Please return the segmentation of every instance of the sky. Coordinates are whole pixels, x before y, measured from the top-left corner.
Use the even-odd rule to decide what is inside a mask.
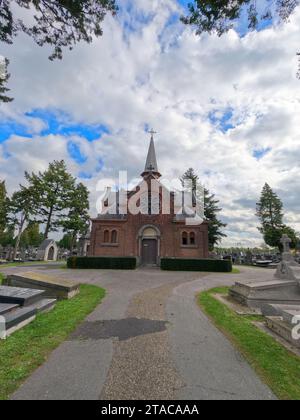
[[[5,179],[10,194],[24,181],[24,171],[34,172],[47,169],[48,163],[56,159],[64,159],[70,172],[89,187],[91,200],[91,215],[96,214],[97,183],[101,180],[118,177],[119,170],[128,170],[130,179],[138,177],[144,168],[149,142],[148,128],[153,127],[157,133],[155,137],[159,170],[167,179],[179,178],[190,166],[195,169],[204,185],[219,199],[222,209],[221,218],[227,225],[223,246],[256,246],[262,243],[255,214],[255,205],[265,182],[269,183],[283,200],[285,209],[285,222],[300,231],[299,137],[300,133],[300,81],[296,78],[300,33],[300,7],[287,24],[271,24],[259,31],[248,33],[239,27],[220,38],[214,35],[195,35],[193,28],[184,26],[179,20],[187,1],[165,0],[122,0],[122,6],[117,17],[108,16],[103,25],[104,35],[89,45],[81,43],[72,51],[65,50],[63,61],[49,62],[50,49],[38,47],[27,35],[19,35],[13,46],[1,45],[0,53],[10,59],[11,78],[9,84],[15,102],[0,105],[0,179]]]

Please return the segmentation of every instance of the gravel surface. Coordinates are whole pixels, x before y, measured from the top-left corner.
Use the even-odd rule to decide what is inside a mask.
[[[34,373],[14,395],[12,399],[92,399],[96,400],[103,399],[152,399],[156,400],[167,399],[270,399],[274,398],[271,392],[257,377],[255,373],[224,336],[215,328],[198,307],[195,300],[196,292],[221,285],[231,285],[237,280],[253,281],[266,280],[272,277],[274,273],[270,270],[243,268],[241,275],[170,272],[142,269],[133,271],[63,270],[51,268],[49,274],[101,286],[107,290],[107,295],[103,302],[86,320],[70,338],[51,354],[48,361]],[[2,270],[7,273],[27,270],[23,267]],[[30,266],[28,271],[34,270]]]

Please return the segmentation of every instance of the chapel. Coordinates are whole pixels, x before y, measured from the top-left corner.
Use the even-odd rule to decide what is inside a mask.
[[[89,250],[89,256],[117,257],[136,257],[139,265],[152,266],[160,266],[160,258],[177,258],[206,259],[209,255],[208,230],[208,222],[193,223],[193,216],[185,212],[184,204],[179,211],[175,197],[175,193],[168,191],[160,181],[162,176],[158,168],[154,139],[154,134],[152,130],[148,153],[144,170],[141,174],[141,182],[134,189],[125,192],[126,201],[124,201],[124,191],[121,199],[120,191],[111,194],[113,198],[107,197],[103,203],[103,211],[92,222],[91,238]],[[196,209],[196,204],[193,199],[193,205]]]

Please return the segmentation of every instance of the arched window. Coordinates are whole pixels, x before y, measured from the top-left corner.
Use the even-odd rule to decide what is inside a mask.
[[[110,239],[109,236],[109,230],[105,230],[104,233],[104,243],[109,243]]]
[[[182,235],[182,245],[188,245],[188,236],[187,232],[183,232]]]
[[[115,230],[113,230],[111,234],[111,242],[112,244],[116,244],[117,243],[117,239],[119,238],[117,238],[118,234],[117,236],[117,231]]]
[[[195,232],[191,232],[190,235],[190,245],[195,245],[196,243],[196,237]]]

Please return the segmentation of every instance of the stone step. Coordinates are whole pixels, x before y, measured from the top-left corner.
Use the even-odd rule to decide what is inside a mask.
[[[295,316],[298,316],[300,319],[300,305],[288,305],[270,304],[266,310],[265,315],[282,317],[283,321],[287,322],[289,324],[293,325],[292,323]]]
[[[277,316],[267,316],[266,319],[266,324],[269,329],[273,332],[274,332],[289,343],[298,348],[300,348],[300,339],[295,337],[294,336],[293,334],[295,325],[292,325],[284,320],[283,317]]]
[[[29,306],[43,298],[45,292],[42,290],[37,290],[21,288],[6,286],[0,286],[0,303],[16,304],[22,306]]]
[[[237,290],[239,290],[244,293],[251,293],[251,291],[256,290],[262,291],[271,289],[273,290],[277,289],[284,288],[290,285],[295,285],[295,281],[272,280],[268,280],[270,281],[260,282],[244,283],[240,282],[236,282],[234,288]]]
[[[0,303],[0,316],[2,316],[20,307],[18,304],[10,304]]]
[[[0,323],[0,338],[5,339],[13,333],[27,325],[35,319],[37,312],[37,308],[27,307],[22,307],[4,315]],[[4,324],[3,322],[4,319]]]
[[[54,309],[55,305],[57,301],[56,299],[43,299],[30,306],[31,307],[36,309],[38,313],[47,312],[53,309]]]

